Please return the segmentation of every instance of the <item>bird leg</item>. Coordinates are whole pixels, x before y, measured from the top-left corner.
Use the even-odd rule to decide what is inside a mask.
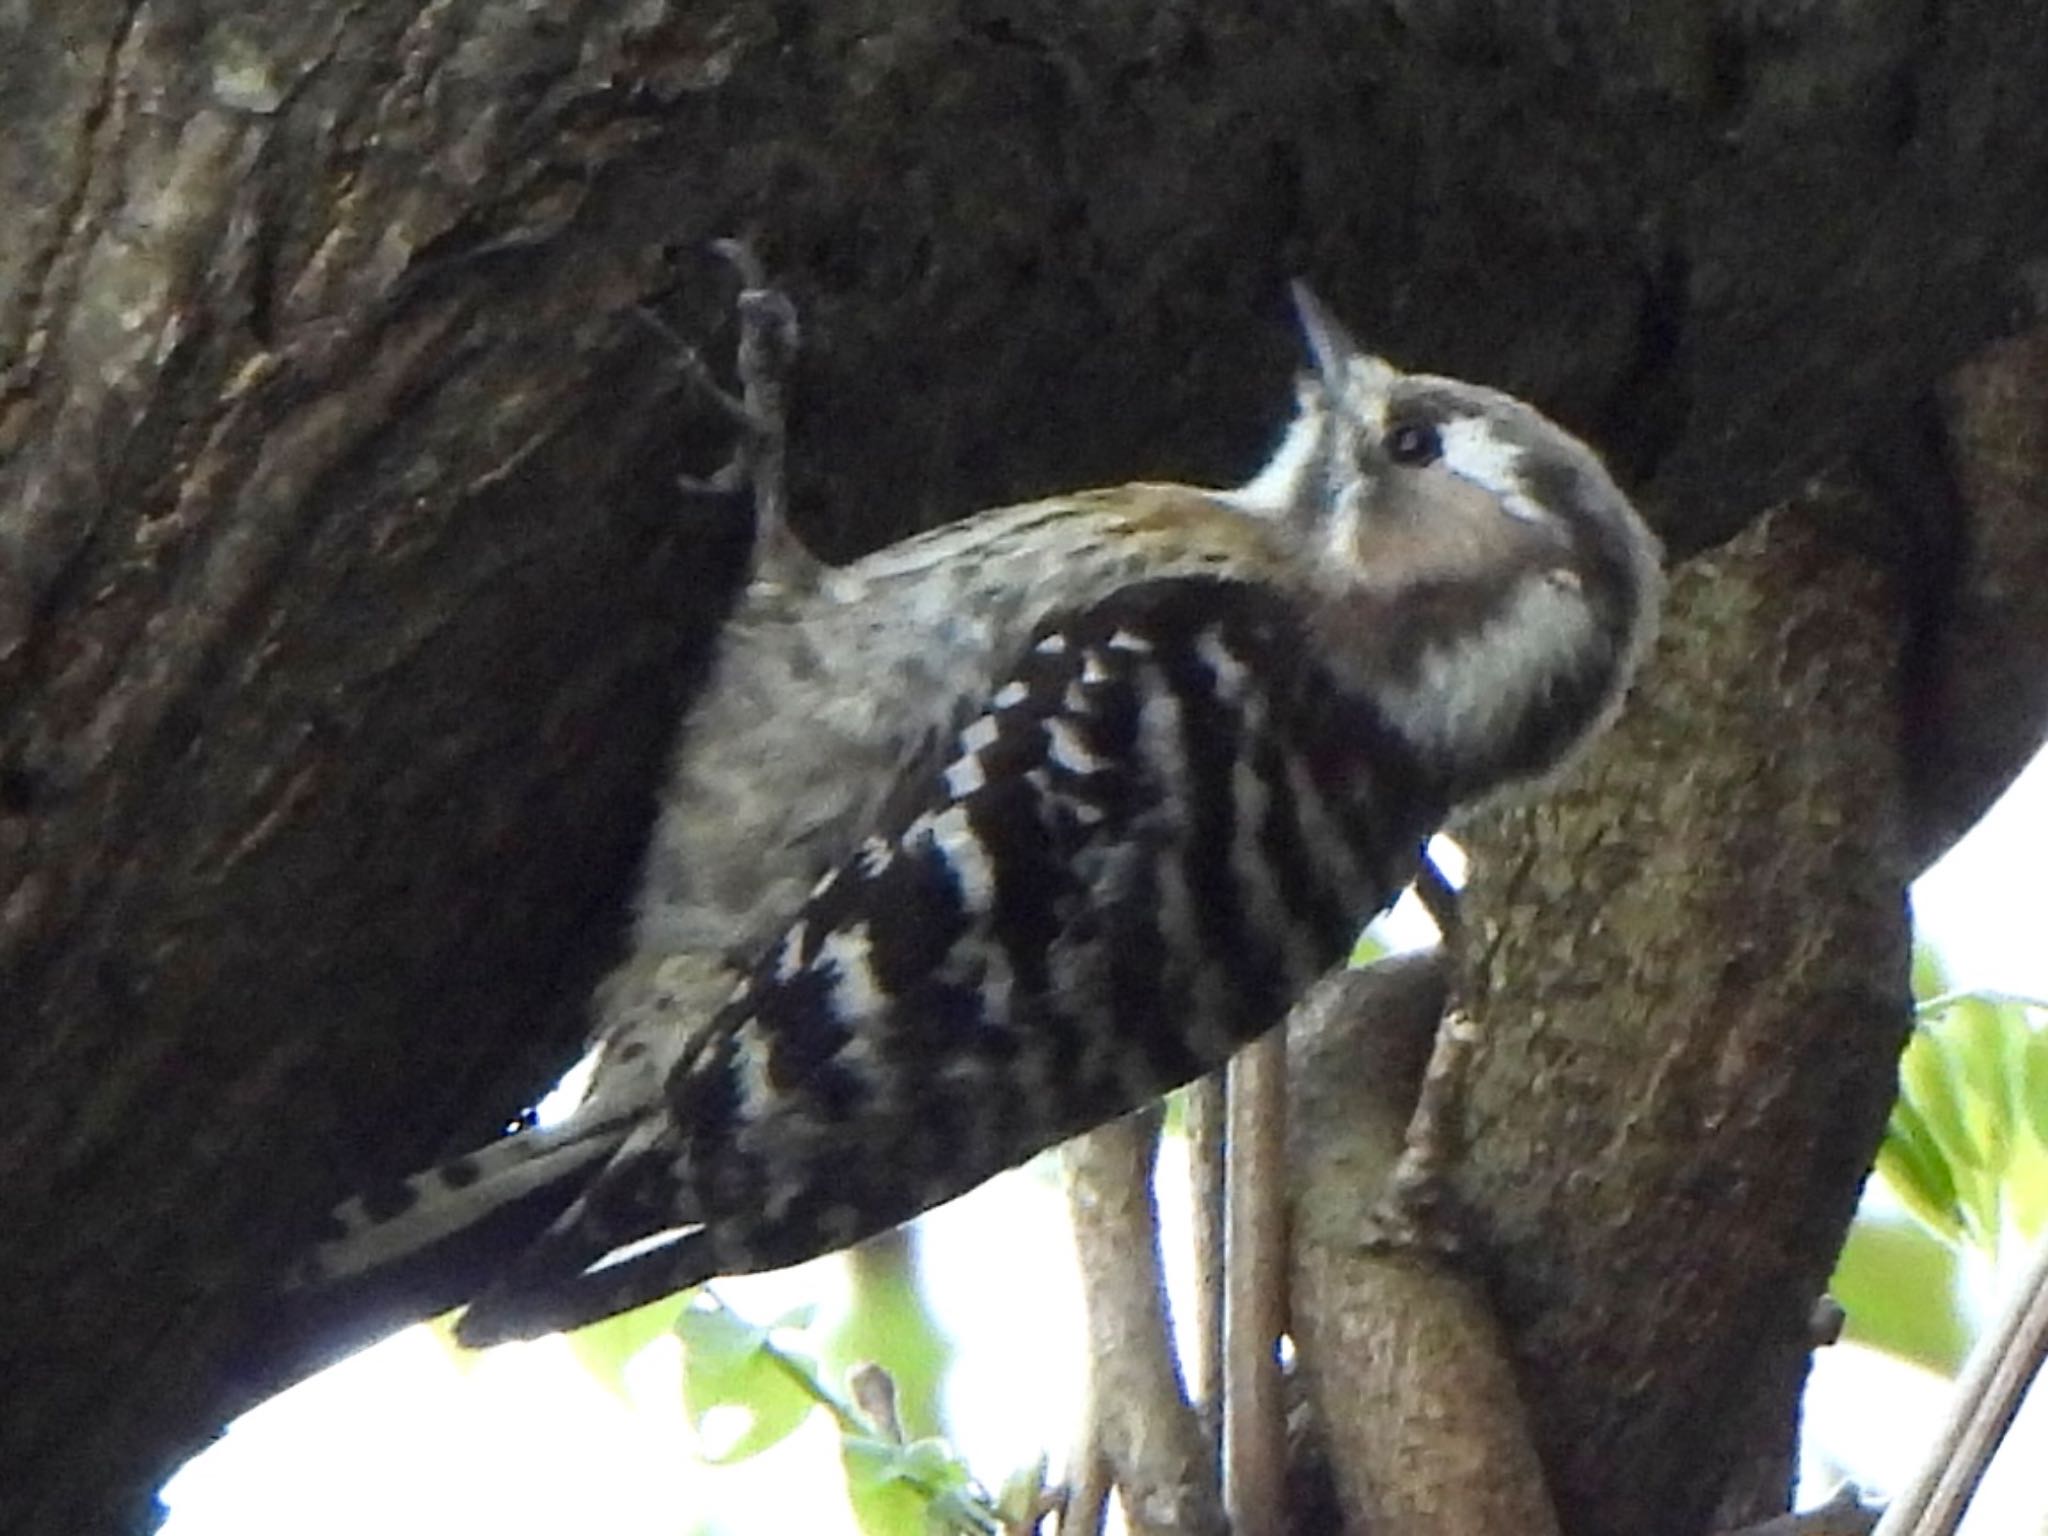
[[[1450,1208],[1448,1174],[1462,1147],[1462,1117],[1472,1054],[1478,1038],[1478,1025],[1459,997],[1465,972],[1463,961],[1466,934],[1458,892],[1424,850],[1420,857],[1413,890],[1437,925],[1452,981],[1452,994],[1440,1024],[1397,1165],[1366,1223],[1371,1242],[1391,1247],[1424,1247],[1440,1253],[1454,1253],[1459,1246]]]
[[[1476,1024],[1462,1009],[1452,1008],[1440,1024],[1399,1159],[1380,1198],[1366,1219],[1367,1241],[1380,1247],[1421,1249],[1450,1255],[1461,1248],[1447,1176],[1463,1145],[1461,1123],[1472,1054],[1480,1033]]]
[[[695,389],[737,427],[739,435],[730,459],[707,477],[679,477],[682,489],[703,494],[732,494],[746,487],[754,502],[753,577],[790,590],[809,590],[824,567],[789,526],[787,477],[787,379],[801,339],[795,304],[783,290],[770,286],[760,256],[745,241],[731,237],[712,242],[712,249],[735,269],[742,283],[735,304],[740,330],[734,366],[740,391],[736,394],[720,384],[698,350],[649,312],[641,314],[677,347],[681,369]]]

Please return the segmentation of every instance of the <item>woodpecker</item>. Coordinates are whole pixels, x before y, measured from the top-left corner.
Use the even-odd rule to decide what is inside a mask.
[[[1130,483],[989,511],[832,568],[757,529],[758,564],[677,751],[643,878],[629,955],[595,999],[596,1065],[583,1103],[560,1125],[522,1131],[338,1209],[291,1291],[395,1322],[465,1306],[457,1336],[476,1345],[583,1325],[717,1275],[789,1265],[882,1231],[1210,1070],[1269,1028],[1410,880],[1422,843],[1461,807],[1554,770],[1613,714],[1654,625],[1660,586],[1657,544],[1592,450],[1521,401],[1478,384],[1402,372],[1358,345],[1303,285],[1295,297],[1314,365],[1298,381],[1295,415],[1270,463],[1236,490]]]

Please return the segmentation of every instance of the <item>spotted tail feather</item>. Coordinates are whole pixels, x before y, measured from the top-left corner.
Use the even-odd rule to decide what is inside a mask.
[[[498,1272],[507,1253],[520,1251],[539,1238],[614,1154],[631,1126],[618,1118],[592,1123],[572,1120],[557,1128],[522,1131],[385,1188],[353,1199],[333,1212],[331,1229],[290,1278],[286,1290],[286,1335],[333,1359],[404,1324],[440,1315],[468,1303]]]

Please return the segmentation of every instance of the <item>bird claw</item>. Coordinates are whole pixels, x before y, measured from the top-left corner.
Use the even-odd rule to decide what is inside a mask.
[[[1399,1158],[1383,1194],[1366,1219],[1367,1243],[1376,1248],[1417,1250],[1445,1257],[1464,1248],[1458,1202],[1449,1176],[1461,1150],[1463,1101],[1479,1030],[1469,1014],[1454,1008],[1442,1021]]]
[[[737,270],[742,286],[735,303],[740,332],[735,356],[738,394],[720,384],[698,350],[655,316],[642,314],[676,345],[681,370],[696,390],[739,429],[740,439],[727,463],[705,477],[678,476],[678,487],[692,494],[728,495],[747,488],[752,489],[755,515],[754,578],[797,589],[814,585],[822,566],[788,526],[786,474],[787,429],[785,407],[786,377],[801,340],[797,309],[787,294],[768,285],[764,264],[749,244],[736,238],[713,240],[711,249]]]

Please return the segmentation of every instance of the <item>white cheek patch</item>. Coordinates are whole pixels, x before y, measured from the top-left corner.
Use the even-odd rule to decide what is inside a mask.
[[[1383,689],[1383,704],[1397,730],[1432,754],[1458,761],[1481,757],[1509,730],[1528,699],[1540,698],[1555,679],[1572,671],[1598,640],[1577,579],[1560,569],[1528,576],[1506,606],[1471,635],[1433,647],[1423,656],[1418,675],[1410,685]]]
[[[1555,519],[1528,496],[1518,471],[1523,449],[1498,437],[1482,417],[1460,417],[1439,426],[1443,466],[1453,474],[1491,493],[1510,516],[1529,523],[1548,524]]]

